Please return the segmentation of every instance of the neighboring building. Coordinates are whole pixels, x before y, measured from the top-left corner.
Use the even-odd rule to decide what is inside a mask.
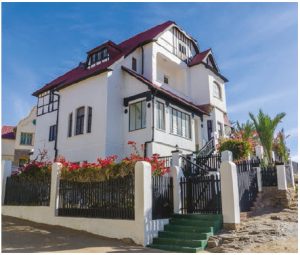
[[[30,154],[31,154],[34,147],[35,126],[36,118],[36,107],[33,107],[29,115],[20,121],[17,126],[2,126],[2,159],[12,161],[13,168],[16,168],[20,166],[24,165],[24,163],[28,162],[30,158]]]
[[[15,126],[2,126],[2,160],[4,160],[13,161],[14,159],[15,138]]]
[[[225,84],[227,80],[220,72],[211,49],[201,52],[197,41],[180,28],[171,20],[150,29],[118,44],[108,41],[87,52],[87,60],[76,67],[33,93],[38,99],[37,107],[36,138],[34,153],[38,153],[39,149],[46,149],[51,160],[57,155],[62,155],[72,161],[93,161],[98,157],[115,154],[122,157],[131,153],[127,141],[132,140],[144,146],[144,152],[147,156],[157,153],[163,156],[171,155],[176,146],[185,153],[190,153],[200,148],[213,137],[214,133],[218,132],[219,136],[225,136],[230,124],[228,120],[226,107]]]

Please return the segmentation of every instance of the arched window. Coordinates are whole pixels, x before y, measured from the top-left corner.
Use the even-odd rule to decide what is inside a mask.
[[[221,86],[216,82],[214,82],[213,85],[213,96],[219,99],[222,99],[222,93]]]
[[[84,121],[85,111],[85,107],[81,107],[77,109],[76,114],[76,130],[75,134],[77,135],[79,134],[83,134],[84,128]]]

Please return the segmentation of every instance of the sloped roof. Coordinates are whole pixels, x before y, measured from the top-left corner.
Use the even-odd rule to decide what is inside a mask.
[[[168,21],[161,24],[151,28],[128,39],[124,41],[118,45],[111,41],[107,41],[107,42],[89,51],[88,54],[90,54],[99,49],[103,47],[107,47],[110,55],[110,60],[94,67],[89,69],[86,68],[84,62],[75,68],[45,85],[40,89],[34,92],[33,95],[37,97],[40,93],[56,88],[62,88],[90,77],[109,70],[108,67],[122,57],[128,55],[138,47],[151,41],[158,35],[171,25],[176,23],[172,21]]]
[[[15,126],[2,126],[2,139],[10,139],[14,140],[15,138],[15,134],[14,130]]]
[[[211,49],[208,49],[195,55],[188,64],[189,67],[196,65],[202,62],[203,62],[203,61],[207,55],[211,52]]]
[[[149,80],[143,76],[128,68],[124,66],[122,66],[122,70],[123,70],[140,81],[145,84],[150,88],[154,89],[159,92],[168,97],[181,104],[193,109],[195,111],[201,114],[204,114],[209,115],[209,113],[206,109],[201,106],[198,106],[191,102],[177,95],[172,92],[165,89],[156,85]]]

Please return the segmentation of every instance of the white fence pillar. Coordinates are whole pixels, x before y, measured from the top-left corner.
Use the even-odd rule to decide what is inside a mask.
[[[232,152],[228,151],[224,151],[221,155],[222,161],[220,169],[221,185],[222,211],[224,228],[231,229],[236,229],[240,223],[240,213],[239,198],[238,183],[236,165],[232,161]]]
[[[62,165],[61,163],[53,163],[52,166],[51,177],[50,204],[50,209],[52,213],[53,211],[53,215],[58,216],[59,195],[59,182]]]
[[[177,166],[173,166],[175,167],[171,167],[170,175],[173,177],[173,197],[174,213],[178,213],[180,212],[180,208],[182,208],[181,201],[181,195],[180,178],[184,176],[183,175],[181,168]]]
[[[6,187],[6,183],[7,177],[11,176],[12,162],[13,161],[3,160],[2,161],[2,166],[1,164],[2,171],[1,169],[2,181],[2,206],[4,203],[5,193]]]
[[[147,162],[141,161],[136,163],[135,168],[135,220],[137,224],[138,231],[141,235],[141,242],[145,246],[151,243],[151,237],[149,233],[151,229],[152,213],[152,180],[151,165]]]
[[[262,178],[261,169],[260,167],[256,167],[257,173],[257,178],[258,192],[262,192]]]
[[[278,186],[278,190],[287,190],[287,189],[286,172],[284,164],[280,165],[276,165],[277,177]]]
[[[288,163],[290,171],[289,171],[290,173],[291,185],[295,190],[295,184],[294,175],[293,166],[291,158],[289,158]]]
[[[173,151],[171,152],[172,154],[172,166],[174,167],[176,166],[181,167],[181,157],[182,151],[178,150]]]

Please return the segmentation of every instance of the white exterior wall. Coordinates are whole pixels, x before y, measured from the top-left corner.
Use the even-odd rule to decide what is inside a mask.
[[[2,160],[13,161],[14,159],[14,154],[15,140],[13,139],[2,139]]]
[[[77,162],[78,161],[95,161],[98,157],[102,157],[106,155],[106,146],[107,125],[106,127],[107,119],[107,74],[106,72],[102,74],[88,79],[68,87],[60,91],[60,105],[58,131],[58,155],[63,155],[68,160]],[[86,107],[85,108],[84,133],[79,135],[75,135],[76,109],[82,106]],[[92,107],[92,124],[91,133],[87,133],[87,107]],[[72,111],[73,115],[73,129],[72,136],[68,138],[68,125],[69,115]]]
[[[56,123],[56,119],[57,113],[55,110],[54,112],[48,113],[44,115],[38,116],[36,120],[36,129],[35,138],[34,149],[34,153],[32,158],[36,158],[39,153],[39,151],[41,151],[45,149],[47,153],[48,160],[53,160],[55,156],[54,149],[54,140],[53,142],[49,142],[48,140],[49,136],[49,129],[51,125],[55,125]]]

